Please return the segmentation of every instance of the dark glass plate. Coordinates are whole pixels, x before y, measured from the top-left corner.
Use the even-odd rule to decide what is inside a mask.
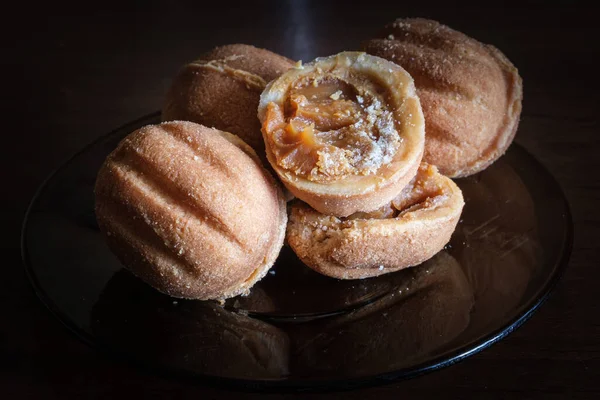
[[[448,246],[436,256],[417,267],[375,278],[346,282],[322,276],[305,267],[286,246],[269,274],[253,288],[249,296],[230,299],[224,304],[174,299],[159,293],[127,273],[106,246],[95,222],[93,186],[101,162],[125,135],[146,124],[158,122],[158,113],[131,123],[91,144],[61,167],[42,185],[32,202],[23,226],[22,245],[24,262],[36,292],[56,317],[85,342],[144,366],[174,375],[233,387],[251,389],[343,389],[386,382],[445,367],[479,351],[507,335],[526,320],[542,304],[566,267],[572,241],[572,224],[566,200],[552,176],[522,148],[513,144],[507,154],[486,170],[474,176],[457,180],[467,201],[462,218]]]

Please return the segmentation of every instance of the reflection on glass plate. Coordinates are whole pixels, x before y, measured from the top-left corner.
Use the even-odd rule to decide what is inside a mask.
[[[39,297],[60,320],[84,341],[144,366],[183,377],[253,389],[294,389],[345,388],[375,384],[408,377],[449,365],[497,341],[524,322],[549,294],[566,266],[572,239],[572,226],[567,204],[554,179],[525,150],[514,144],[500,160],[478,175],[457,180],[467,202],[460,222],[447,248],[420,266],[379,277],[352,281],[338,280],[319,275],[303,265],[289,248],[284,247],[273,269],[247,296],[230,299],[224,303],[178,300],[159,293],[126,272],[105,245],[93,215],[93,187],[97,171],[106,156],[125,135],[146,124],[159,121],[156,114],[129,124],[87,147],[59,169],[43,184],[31,205],[24,224],[22,243],[24,262]]]

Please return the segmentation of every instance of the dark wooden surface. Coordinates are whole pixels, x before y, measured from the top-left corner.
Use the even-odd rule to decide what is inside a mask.
[[[178,67],[215,45],[238,42],[254,44],[303,61],[353,48],[384,24],[399,16],[422,16],[434,18],[503,50],[519,69],[524,80],[524,112],[517,140],[539,159],[559,180],[571,204],[575,227],[575,244],[568,271],[549,301],[526,324],[500,343],[455,366],[413,380],[343,394],[350,399],[417,397],[422,399],[469,397],[504,398],[600,398],[600,304],[598,292],[600,251],[599,101],[597,16],[594,10],[570,5],[548,8],[519,2],[518,7],[456,7],[453,2],[384,2],[365,0],[359,3],[323,2],[259,2],[255,4],[224,2],[220,10],[191,1],[143,2],[137,7],[121,5],[111,9],[103,2],[91,13],[82,10],[83,4],[40,7],[26,2],[17,6],[21,11],[4,14],[2,68],[3,134],[2,159],[3,244],[5,248],[0,286],[0,397],[8,399],[31,398],[116,398],[136,396],[140,398],[263,398],[252,394],[233,394],[224,390],[174,381],[119,363],[83,345],[55,321],[36,298],[24,274],[19,255],[20,226],[28,202],[43,179],[66,158],[93,139],[129,121],[160,108],[165,91]],[[328,398],[332,394],[301,396],[305,398]]]

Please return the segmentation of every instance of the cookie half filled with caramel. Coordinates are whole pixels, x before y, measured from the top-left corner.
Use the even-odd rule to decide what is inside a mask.
[[[455,229],[464,205],[462,193],[456,184],[450,179],[440,174],[436,167],[423,163],[418,170],[417,174],[394,200],[375,211],[366,213],[360,212],[345,218],[325,215],[298,201],[291,206],[291,212],[287,232],[287,241],[298,256],[306,265],[322,274],[341,279],[356,279],[376,276],[416,265],[430,258],[446,245]]]
[[[235,135],[190,122],[179,121],[146,126],[128,135],[108,157],[99,171],[95,187],[97,220],[110,248],[128,270],[159,291],[174,297],[197,299],[223,299],[246,293],[272,266],[283,244],[287,219],[285,202],[280,188],[262,165],[253,150]]]
[[[485,44],[435,21],[417,18],[413,19],[399,19],[385,27],[378,38],[367,41],[364,47],[367,52],[394,62],[406,69],[414,79],[425,117],[427,134],[423,160],[437,166],[443,174],[452,177],[464,177],[483,170],[503,154],[512,142],[518,126],[522,105],[522,81],[516,68],[502,52],[493,46]]]
[[[372,211],[391,201],[414,176],[421,160],[424,146],[424,118],[411,76],[401,67],[384,59],[357,52],[345,52],[325,58],[320,58],[308,64],[295,67],[270,83],[262,94],[258,110],[268,160],[284,184],[294,195],[322,213],[339,216],[347,216],[360,211]]]

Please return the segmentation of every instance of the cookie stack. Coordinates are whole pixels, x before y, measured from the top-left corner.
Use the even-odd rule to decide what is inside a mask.
[[[363,52],[344,52],[301,64],[263,49],[245,45],[221,46],[181,68],[166,97],[162,124],[143,127],[125,138],[100,169],[96,185],[96,211],[99,225],[111,249],[131,272],[162,292],[178,298],[221,299],[247,293],[274,263],[285,240],[307,266],[322,274],[338,279],[356,279],[376,276],[420,264],[442,250],[458,224],[464,201],[459,187],[449,178],[466,176],[481,171],[503,154],[514,137],[520,114],[522,90],[517,70],[498,50],[431,20],[398,20],[384,29],[379,38],[366,41]]]

